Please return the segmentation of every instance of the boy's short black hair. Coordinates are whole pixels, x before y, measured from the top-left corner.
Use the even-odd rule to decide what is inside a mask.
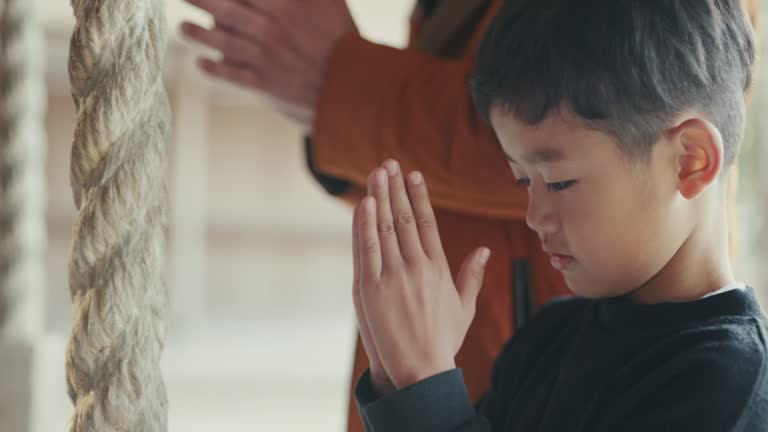
[[[652,146],[677,114],[688,108],[700,109],[721,132],[724,144],[724,168],[734,163],[742,137],[745,114],[744,96],[751,82],[756,53],[753,29],[739,0],[506,0],[487,31],[477,55],[475,71],[470,83],[476,107],[487,122],[493,107],[499,106],[527,124],[536,124],[561,106],[568,106],[590,126],[608,133],[617,139],[622,154],[630,160],[647,160]]]

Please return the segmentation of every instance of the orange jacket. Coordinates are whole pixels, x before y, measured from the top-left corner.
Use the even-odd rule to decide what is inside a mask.
[[[478,298],[476,317],[456,358],[456,365],[463,369],[470,396],[476,401],[488,388],[492,364],[501,347],[512,335],[514,328],[513,281],[515,277],[513,262],[523,259],[528,262],[533,289],[533,307],[537,308],[554,296],[569,293],[560,274],[551,267],[536,234],[527,228],[525,222],[527,195],[523,189],[514,187],[512,177],[494,134],[475,112],[466,83],[473,67],[473,56],[481,40],[482,33],[501,4],[501,0],[489,0],[487,5],[461,26],[446,30],[453,36],[438,56],[425,54],[416,49],[422,24],[418,16],[412,21],[409,48],[402,50],[374,44],[355,34],[346,35],[333,50],[319,100],[311,146],[310,165],[320,174],[345,180],[351,186],[339,197],[355,205],[364,194],[367,175],[387,158],[397,158],[405,172],[419,169],[426,178],[448,260],[455,277],[467,253],[481,244],[490,247],[493,253],[487,267],[484,286]],[[352,385],[368,366],[366,355],[358,337],[351,380]],[[353,400],[350,396],[348,428],[350,432],[364,432]],[[441,3],[480,0],[443,0]],[[754,8],[756,0],[745,0]]]

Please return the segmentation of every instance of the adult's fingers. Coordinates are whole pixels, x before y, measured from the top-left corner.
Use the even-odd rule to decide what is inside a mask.
[[[271,24],[272,18],[261,12],[258,8],[249,7],[241,1],[233,0],[186,0],[187,2],[208,12],[213,16],[216,22],[226,28],[232,28],[248,36],[258,38],[262,37],[267,31]]]
[[[262,76],[261,76],[248,66],[236,63],[230,60],[225,59],[220,61],[216,61],[211,59],[203,58],[198,61],[201,68],[209,75],[216,78],[243,86],[253,90],[264,91],[266,84]]]
[[[218,26],[211,29],[207,29],[195,24],[186,22],[181,25],[182,33],[197,42],[221,52],[224,57],[243,63],[254,65],[259,63],[264,57],[263,48],[257,44],[237,33],[229,29]]]
[[[297,0],[238,0],[244,3],[263,12],[263,13],[272,15],[276,15],[280,7],[284,7],[286,3],[295,2]]]

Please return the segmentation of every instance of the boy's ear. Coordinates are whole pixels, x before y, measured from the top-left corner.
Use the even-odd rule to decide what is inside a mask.
[[[700,118],[689,118],[678,125],[667,131],[667,137],[674,143],[674,147],[678,150],[676,167],[678,180],[678,188],[685,198],[691,199],[697,196],[708,186],[717,180],[722,168],[723,158],[723,146],[722,137],[718,129],[709,122]]]

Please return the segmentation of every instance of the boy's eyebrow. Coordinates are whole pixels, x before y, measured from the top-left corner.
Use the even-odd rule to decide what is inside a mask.
[[[556,162],[565,159],[565,155],[560,150],[549,147],[538,149],[533,153],[525,155],[523,158],[528,164],[534,165],[551,162]],[[518,164],[517,161],[504,151],[506,159],[512,163]]]

